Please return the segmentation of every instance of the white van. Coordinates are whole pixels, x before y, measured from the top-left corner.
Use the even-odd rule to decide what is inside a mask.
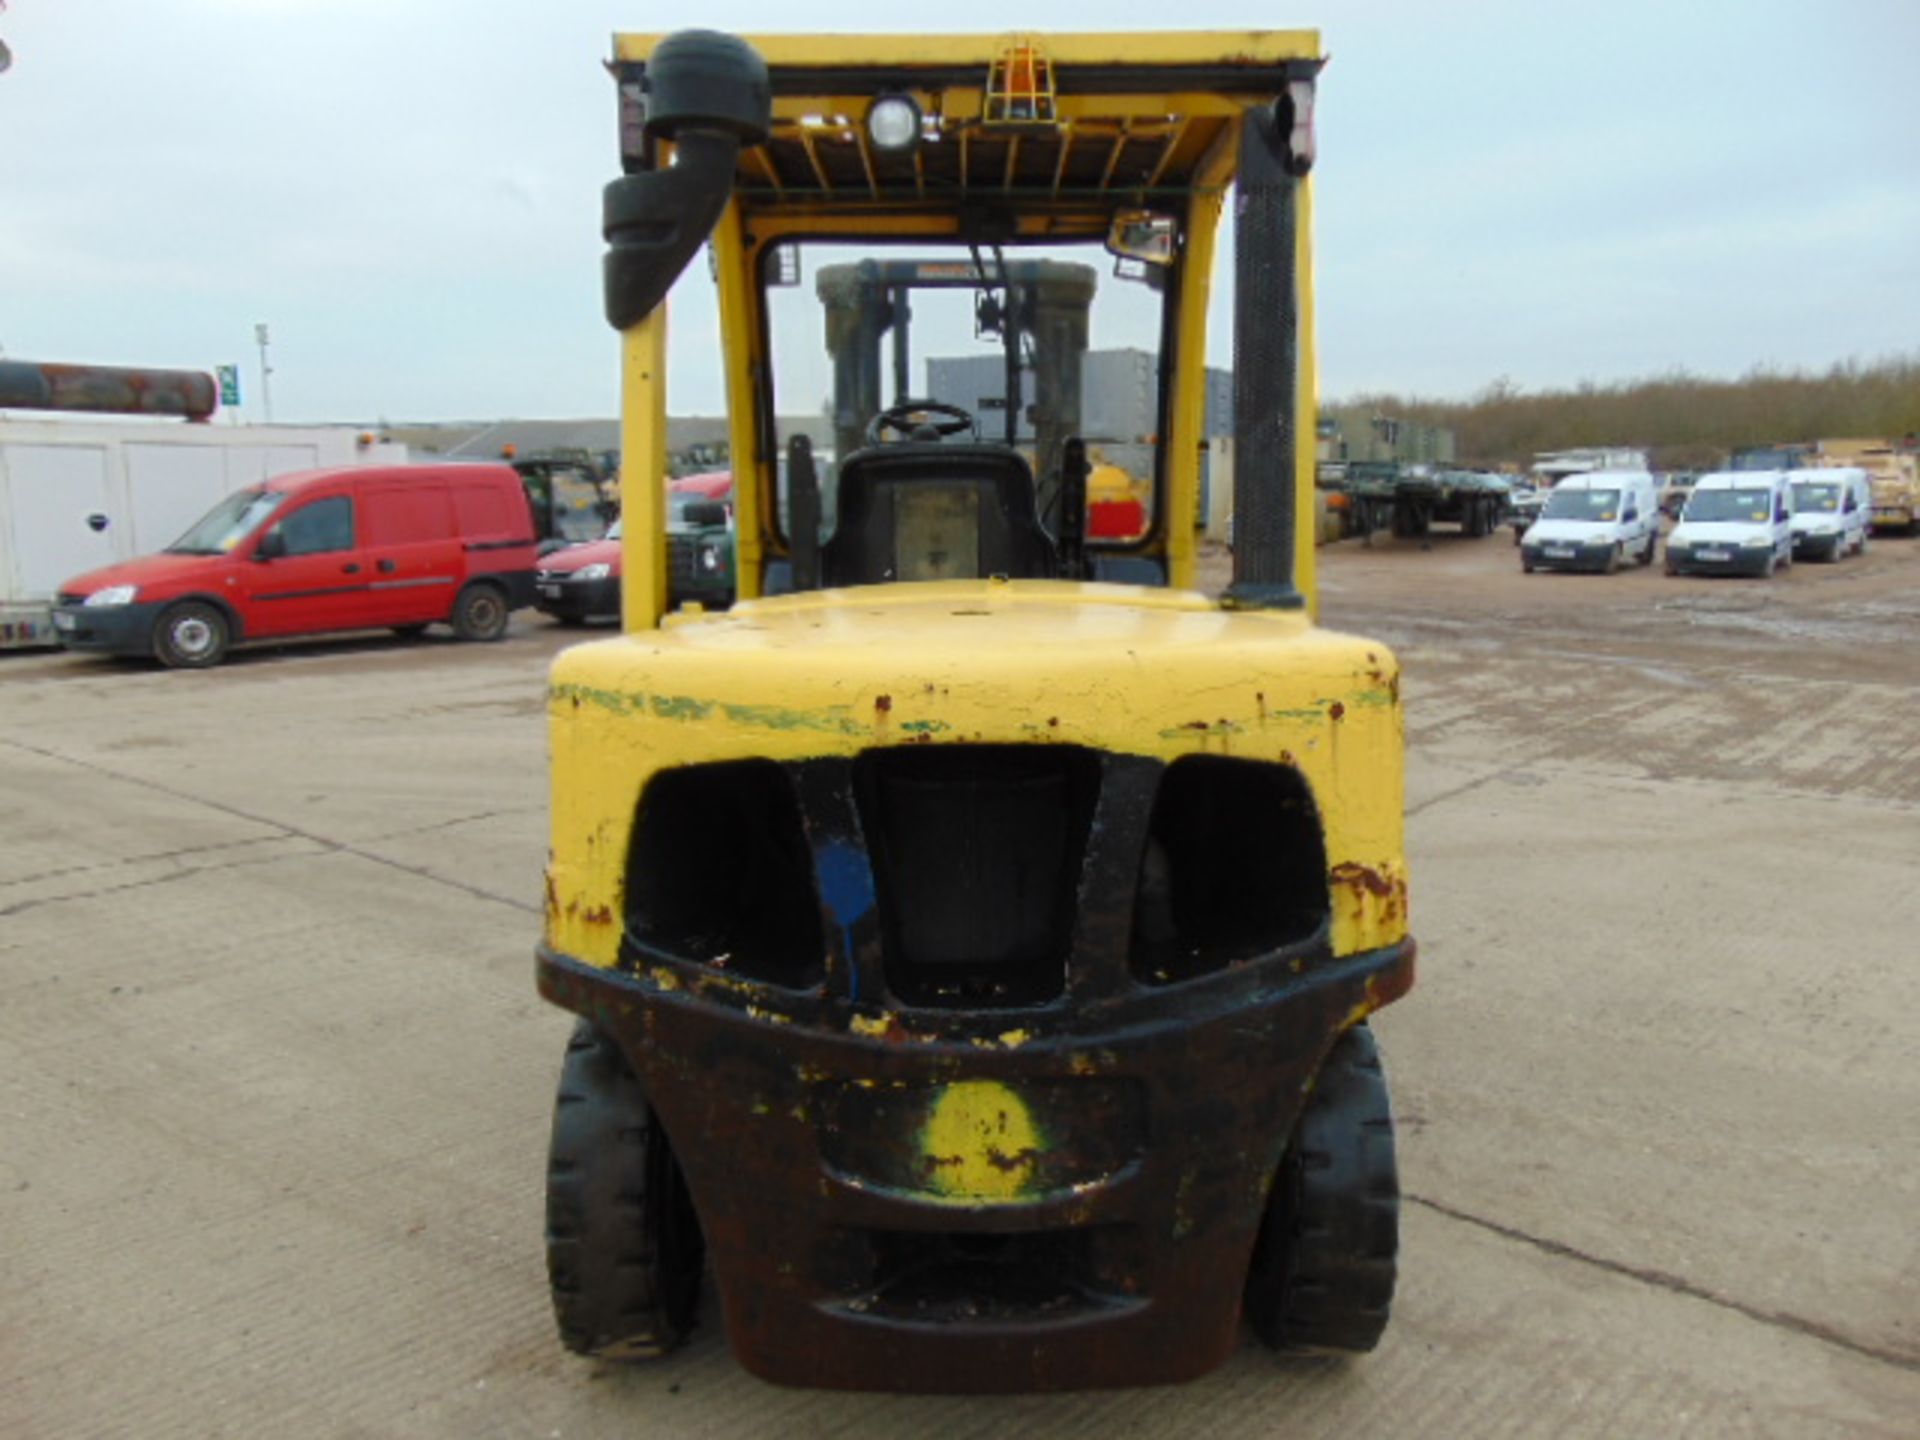
[[[1786,471],[1719,471],[1700,478],[1686,504],[1679,525],[1667,536],[1667,573],[1722,573],[1771,576],[1777,567],[1791,565],[1793,548],[1790,497]]]
[[[1867,472],[1859,467],[1834,467],[1788,470],[1793,554],[1797,558],[1807,554],[1836,562],[1851,553],[1865,554],[1871,526],[1871,492]]]
[[[1520,536],[1522,568],[1529,574],[1538,568],[1587,570],[1610,574],[1628,559],[1651,565],[1659,535],[1659,488],[1652,475],[1644,471],[1604,471],[1568,476],[1553,487],[1537,520]]]

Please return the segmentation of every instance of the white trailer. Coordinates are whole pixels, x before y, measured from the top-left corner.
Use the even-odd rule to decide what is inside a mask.
[[[406,447],[370,440],[362,431],[341,427],[237,426],[156,420],[16,419],[0,416],[0,648],[55,645],[49,608],[61,582],[86,571],[166,547],[226,494],[278,475],[300,470],[365,463],[404,463]]]

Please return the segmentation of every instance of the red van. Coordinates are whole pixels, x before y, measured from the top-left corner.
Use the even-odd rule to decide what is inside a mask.
[[[230,494],[166,550],[77,576],[61,587],[53,615],[56,634],[67,648],[154,657],[168,666],[203,667],[217,664],[235,642],[386,627],[408,635],[444,621],[463,639],[497,640],[506,632],[510,611],[531,604],[536,543],[533,517],[519,477],[508,465],[456,465],[323,469],[286,475]]]

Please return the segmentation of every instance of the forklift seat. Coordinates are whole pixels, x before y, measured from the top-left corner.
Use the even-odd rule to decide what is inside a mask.
[[[1026,461],[1015,451],[994,445],[947,442],[873,445],[850,454],[839,468],[837,525],[821,554],[822,581],[830,587],[899,581],[988,578],[1054,578],[1059,572],[1058,550],[1037,515],[1034,481]]]

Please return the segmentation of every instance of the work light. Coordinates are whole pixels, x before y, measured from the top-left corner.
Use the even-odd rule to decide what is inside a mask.
[[[893,94],[877,97],[868,110],[866,121],[869,137],[877,148],[886,151],[903,151],[917,144],[921,135],[922,114],[914,100],[906,95]]]

